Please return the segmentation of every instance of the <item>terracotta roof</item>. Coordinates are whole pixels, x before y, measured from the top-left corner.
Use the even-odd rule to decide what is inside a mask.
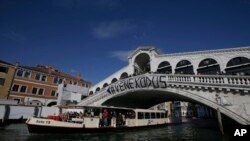
[[[15,65],[8,62],[1,60],[0,59],[0,63],[10,65],[14,66]]]
[[[19,67],[23,68],[36,71],[43,73],[54,75],[62,77],[71,79],[75,80],[79,80],[76,76],[73,76],[67,73],[63,72],[60,71],[55,69],[54,67],[50,66],[44,66],[38,65],[37,67],[25,66],[21,66]],[[84,81],[91,84],[91,82],[84,80],[80,78],[80,82],[81,81]]]

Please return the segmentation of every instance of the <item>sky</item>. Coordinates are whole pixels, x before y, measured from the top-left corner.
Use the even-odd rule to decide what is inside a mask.
[[[52,65],[61,71],[75,75],[80,72],[83,78],[90,81],[95,84],[128,64],[127,56],[139,46],[154,46],[160,49],[161,53],[172,53],[218,49],[250,46],[250,0],[0,0],[0,59],[12,63],[18,62],[22,65],[30,66],[43,65]]]

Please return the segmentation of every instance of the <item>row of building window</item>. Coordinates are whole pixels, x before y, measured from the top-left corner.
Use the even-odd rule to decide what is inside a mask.
[[[16,74],[17,76],[21,77],[30,78],[31,74],[31,73],[30,71],[18,70]],[[47,82],[47,76],[43,74],[39,73],[37,73],[35,77],[35,80],[46,82]],[[55,75],[53,82],[55,84],[61,84],[64,80],[64,78],[60,78],[56,76]],[[71,81],[68,83],[76,85],[79,83],[75,81]],[[83,82],[82,86],[84,87],[84,86],[88,87],[88,84],[85,85]]]
[[[4,78],[0,78],[0,85],[3,86],[5,82],[5,79]]]
[[[27,86],[22,85],[14,84],[12,88],[12,91],[16,92],[25,93],[26,93],[27,89]],[[45,90],[46,89],[42,88],[33,87],[32,90],[31,94],[38,95],[44,95]],[[51,96],[59,96],[57,95],[55,90],[52,90],[51,92]]]
[[[0,72],[4,73],[8,73],[8,68],[1,66],[0,67]]]
[[[8,73],[8,68],[1,66],[0,67],[0,72],[3,73]],[[5,78],[0,78],[0,85],[3,86],[5,82]]]

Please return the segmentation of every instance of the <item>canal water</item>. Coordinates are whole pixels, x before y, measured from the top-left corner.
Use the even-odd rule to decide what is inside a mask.
[[[227,132],[223,137],[221,134],[218,127],[216,120],[205,120],[195,119],[197,120],[192,120],[185,123],[179,124],[172,124],[165,127],[161,127],[141,129],[128,131],[104,133],[78,134],[29,134],[28,130],[25,124],[12,124],[4,127],[0,127],[0,140],[3,141],[180,141],[178,140],[185,141],[225,141],[229,140]]]

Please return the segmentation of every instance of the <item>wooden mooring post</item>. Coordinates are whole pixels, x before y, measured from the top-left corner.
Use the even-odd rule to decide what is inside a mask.
[[[224,135],[223,125],[222,122],[221,113],[219,108],[217,108],[217,110],[218,122],[221,134]]]

